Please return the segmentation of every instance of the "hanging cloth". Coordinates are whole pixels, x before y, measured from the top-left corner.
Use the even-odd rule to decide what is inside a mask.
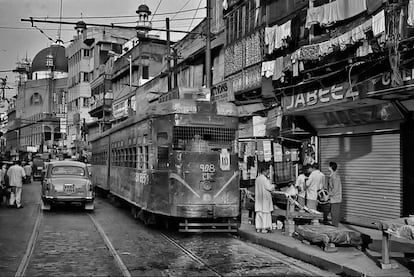
[[[283,57],[278,57],[274,62],[274,69],[273,80],[279,80],[283,75]]]
[[[353,17],[367,10],[367,7],[366,0],[356,0],[358,1],[352,0],[336,0],[337,4],[337,10],[338,20],[345,20],[349,18]]]
[[[322,6],[324,10],[324,16],[322,22],[321,20],[321,25],[323,25],[328,26],[333,24],[338,21],[338,12],[337,1],[333,1]]]
[[[272,61],[267,61],[262,63],[262,70],[261,75],[266,77],[267,78],[271,78],[269,77],[273,76],[275,68],[275,62],[274,60]]]
[[[380,12],[373,16],[372,21],[372,29],[374,36],[376,36],[384,32],[385,32],[385,14],[384,10],[381,10]]]
[[[407,24],[411,26],[414,26],[414,0],[410,0],[408,6],[408,13]]]
[[[306,23],[305,26],[306,28],[310,28],[313,24],[319,24],[321,23],[324,17],[324,8],[323,6],[319,6],[317,7],[309,8],[307,11]]]

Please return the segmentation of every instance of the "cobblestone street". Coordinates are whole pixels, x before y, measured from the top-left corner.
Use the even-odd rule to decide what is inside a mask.
[[[18,234],[27,239],[20,243],[14,238],[1,233],[0,240],[3,248],[10,251],[0,253],[2,272],[1,276],[14,276],[16,272],[25,276],[205,276],[260,276],[267,275],[300,276],[331,275],[315,267],[287,257],[277,252],[244,242],[229,234],[215,234],[189,235],[148,227],[133,218],[127,209],[105,198],[96,198],[96,210],[92,213],[87,213],[78,207],[57,207],[49,212],[42,212],[38,209],[39,183],[24,186],[25,209],[17,210],[1,207],[0,214],[1,221],[8,231],[7,223],[8,215],[23,216],[27,211],[33,218],[28,216],[26,222],[19,221],[20,229],[14,222],[10,222]]]

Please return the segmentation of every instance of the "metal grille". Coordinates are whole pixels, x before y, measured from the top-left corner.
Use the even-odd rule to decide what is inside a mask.
[[[175,126],[173,133],[173,148],[180,149],[185,149],[188,144],[198,135],[200,138],[208,143],[210,149],[215,148],[223,148],[221,147],[231,148],[232,144],[236,137],[236,129],[224,128],[202,127],[191,127]]]

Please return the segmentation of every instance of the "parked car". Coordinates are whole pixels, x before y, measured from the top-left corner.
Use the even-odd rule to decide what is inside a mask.
[[[86,210],[94,210],[94,191],[90,176],[89,170],[86,164],[82,162],[72,161],[53,161],[48,163],[42,181],[42,210],[50,210],[51,205],[61,203],[75,203],[83,205]]]

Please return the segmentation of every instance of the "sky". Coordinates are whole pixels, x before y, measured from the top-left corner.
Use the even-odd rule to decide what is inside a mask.
[[[146,4],[152,13],[150,17],[154,28],[165,28],[165,18],[170,17],[170,29],[189,31],[198,24],[205,15],[206,0],[77,0],[0,0],[0,79],[7,76],[8,86],[15,87],[15,76],[13,72],[6,72],[16,67],[16,62],[27,56],[31,61],[40,50],[51,45],[50,39],[56,40],[60,24],[34,23],[36,27],[32,27],[30,22],[22,22],[21,19],[28,19],[32,17],[38,19],[59,20],[61,10],[62,16],[62,21],[75,22],[82,20],[87,23],[104,24],[112,23],[125,26],[134,26],[137,19],[135,12],[140,4]],[[75,34],[74,25],[61,25],[61,38],[67,47]],[[178,40],[184,35],[179,33],[171,33],[171,40]],[[8,98],[16,93],[15,88],[6,91]],[[155,32],[151,32],[165,38],[165,32]]]

